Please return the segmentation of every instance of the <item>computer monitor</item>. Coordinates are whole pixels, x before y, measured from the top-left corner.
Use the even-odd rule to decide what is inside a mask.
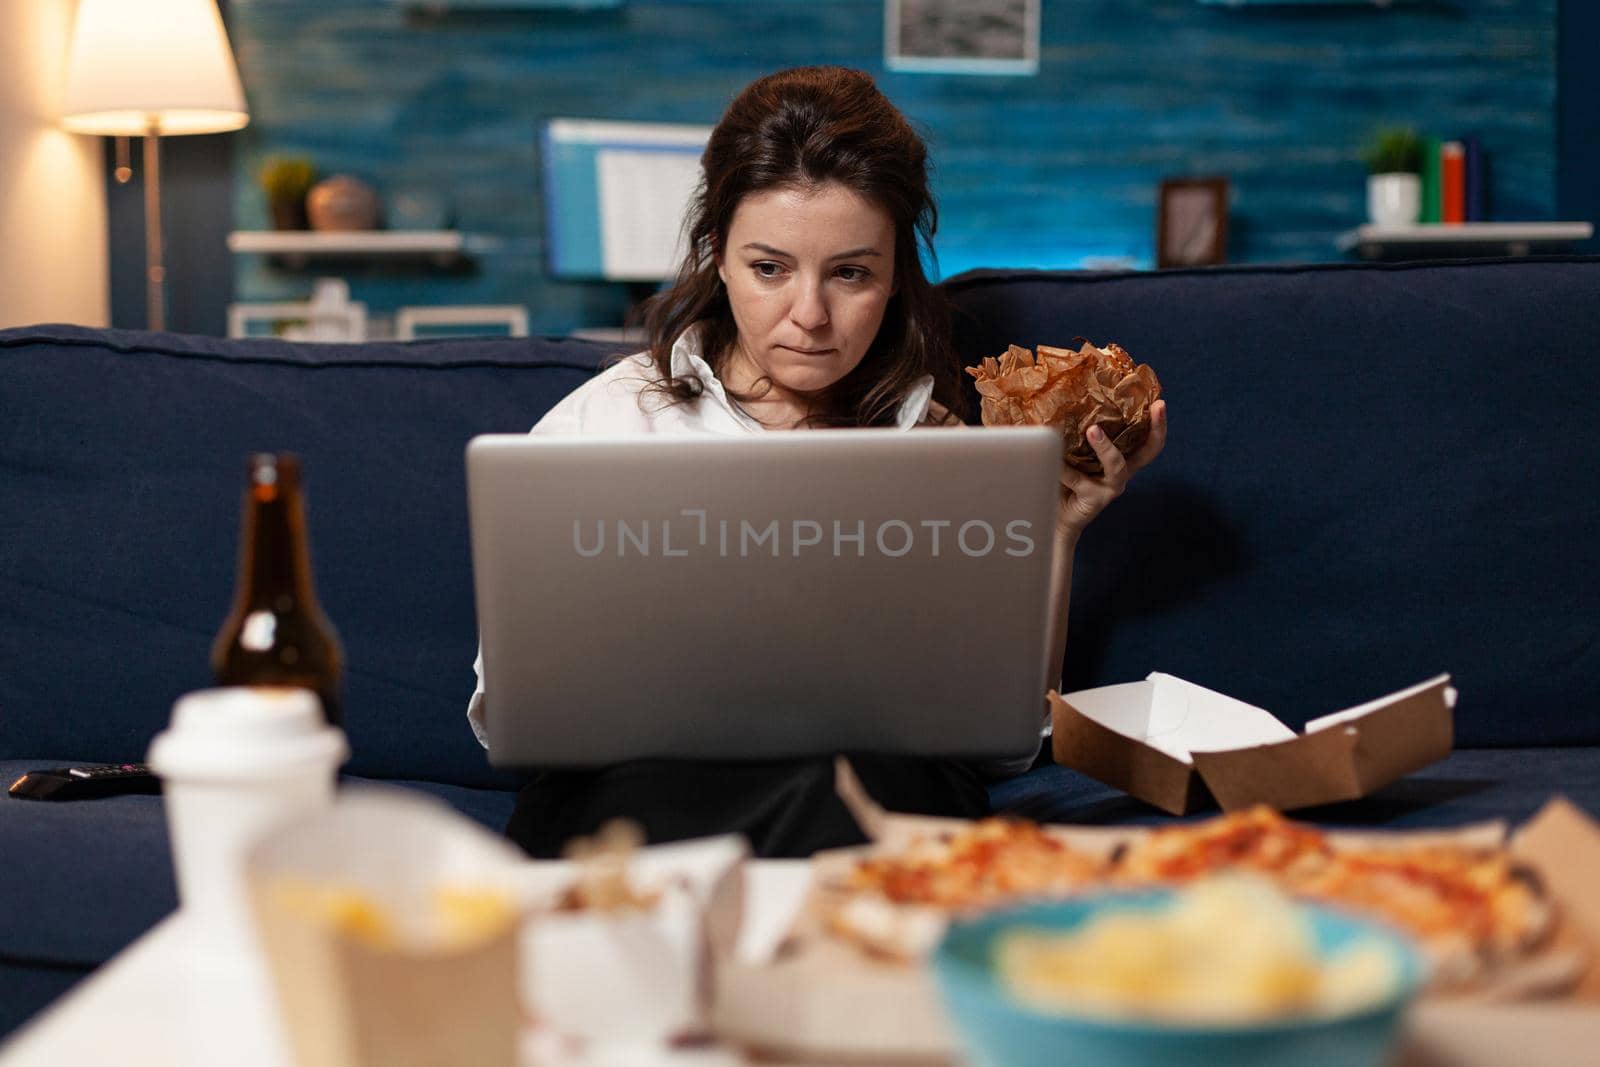
[[[683,254],[683,220],[701,179],[700,158],[712,129],[707,126],[566,119],[548,121],[543,136],[544,176],[550,274],[561,279],[654,282],[674,277]]]

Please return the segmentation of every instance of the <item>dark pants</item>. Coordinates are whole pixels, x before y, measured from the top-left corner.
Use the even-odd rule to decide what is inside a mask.
[[[591,834],[611,818],[627,818],[641,825],[650,844],[735,832],[745,835],[756,855],[764,857],[805,857],[818,850],[864,843],[865,837],[835,792],[834,761],[830,756],[779,761],[729,762],[644,760],[595,769],[542,771],[521,789],[506,834],[534,858],[555,858],[573,837]],[[964,764],[949,760],[900,756],[855,755],[850,761],[868,794],[890,812],[981,818],[990,813],[986,789],[976,773]]]

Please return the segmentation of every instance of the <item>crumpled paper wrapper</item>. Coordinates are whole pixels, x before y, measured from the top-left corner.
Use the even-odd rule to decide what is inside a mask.
[[[1148,364],[1135,365],[1128,353],[1114,343],[1101,348],[1085,340],[1078,351],[1039,345],[1037,356],[1029,348],[1013,345],[1002,356],[985,358],[978,366],[966,368],[981,396],[981,417],[985,426],[1048,425],[1061,427],[1065,438],[1064,459],[1076,469],[1095,475],[1103,474],[1102,464],[1087,439],[1088,430],[1097,424],[1123,455],[1139,449],[1150,429],[1150,407],[1161,395],[1161,384]]]

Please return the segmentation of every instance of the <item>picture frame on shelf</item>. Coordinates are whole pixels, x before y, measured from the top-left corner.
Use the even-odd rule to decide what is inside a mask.
[[[1226,177],[1170,178],[1161,182],[1158,194],[1156,267],[1160,268],[1220,265],[1227,261],[1229,198],[1230,183]]]
[[[1040,48],[1040,0],[885,0],[885,63],[890,71],[969,74],[1032,75],[1038,73]]]
[[[365,341],[368,335],[368,317],[365,303],[350,300],[348,284],[341,278],[321,278],[314,283],[312,299],[301,302],[231,303],[228,309],[228,338],[235,339],[270,337],[284,340],[332,343],[353,343]]]
[[[529,330],[528,310],[520,305],[455,305],[451,306],[412,306],[399,308],[396,312],[394,330],[396,340],[404,341],[437,337],[488,336],[527,337]]]

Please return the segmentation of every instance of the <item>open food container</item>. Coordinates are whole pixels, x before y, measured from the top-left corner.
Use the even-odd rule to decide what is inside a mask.
[[[596,860],[524,864],[513,876],[527,918],[521,937],[520,995],[527,1014],[565,1036],[587,1042],[644,1048],[661,1048],[674,1039],[703,1035],[707,1031],[708,940],[734,938],[742,916],[742,866],[749,852],[743,838],[731,835],[638,849],[596,869]]]
[[[300,1067],[415,1067],[450,1062],[509,1067],[517,1062],[520,1022],[516,993],[519,910],[508,876],[522,858],[519,850],[439,802],[409,791],[375,788],[346,790],[328,809],[282,824],[252,846],[246,858],[246,884],[287,1037]]]
[[[783,893],[766,892],[747,902],[745,924],[761,936],[713,941],[716,962],[712,1020],[716,1034],[769,1056],[803,1061],[827,1059],[947,1064],[957,1052],[955,1037],[924,960],[876,955],[838,936],[825,920],[831,897],[844,874],[864,860],[894,854],[974,825],[962,820],[911,816],[884,811],[867,796],[845,766],[840,776],[840,793],[873,843],[859,848],[818,854],[806,869],[785,870]],[[1403,1063],[1489,1064],[1493,1058],[1456,1058],[1463,1044],[1456,1036],[1469,1023],[1482,1049],[1515,1047],[1517,1029],[1554,1027],[1563,1032],[1593,1033],[1600,1024],[1600,967],[1595,964],[1600,931],[1600,824],[1558,797],[1514,833],[1501,821],[1428,831],[1326,832],[1335,847],[1346,849],[1414,849],[1435,846],[1501,850],[1543,884],[1555,906],[1555,921],[1528,957],[1465,991],[1426,993],[1413,1012],[1405,1030]],[[1082,852],[1113,858],[1149,837],[1150,827],[1083,827],[1043,826],[1041,832]],[[1429,1058],[1429,1049],[1451,1049],[1451,1059]]]
[[[1457,695],[1446,674],[1361,705],[1311,720],[1299,734],[1267,711],[1171,675],[1154,672],[1145,680],[1047,697],[1053,713],[1053,759],[1173,814],[1185,814],[1209,806],[1212,799],[1226,812],[1262,803],[1281,811],[1361,798],[1405,775],[1447,757],[1453,746],[1453,711]]]

